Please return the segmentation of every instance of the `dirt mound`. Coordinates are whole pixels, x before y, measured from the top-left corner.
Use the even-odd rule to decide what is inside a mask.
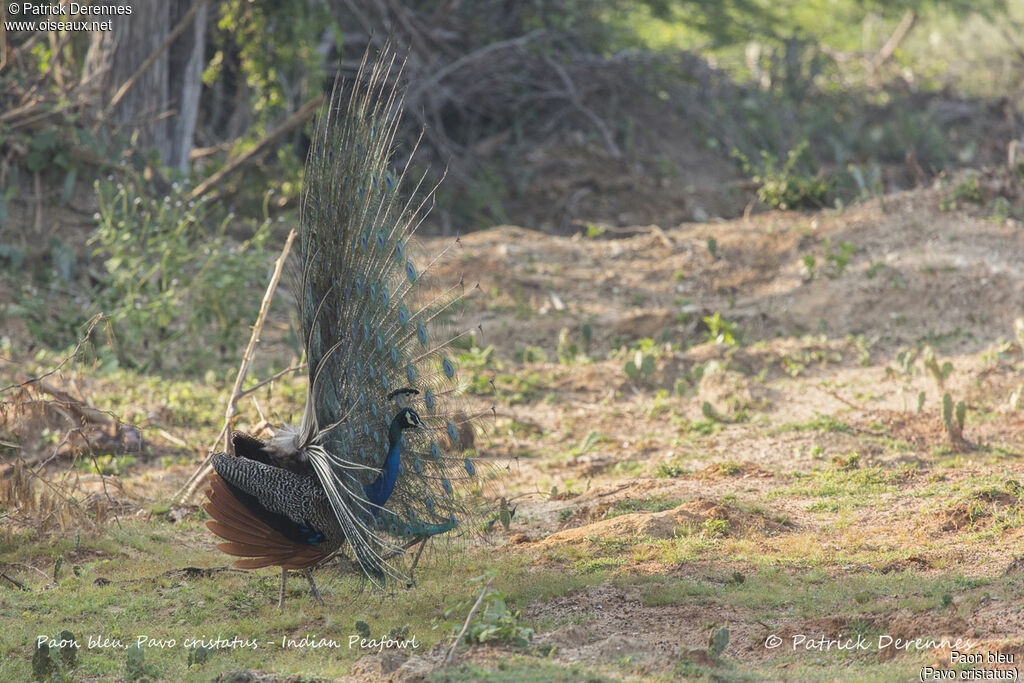
[[[705,478],[722,477],[737,477],[741,478],[758,477],[771,477],[775,475],[754,463],[746,461],[738,463],[730,461],[709,464],[701,472],[701,476]]]
[[[825,334],[837,345],[847,335],[863,335],[868,342],[891,349],[914,344],[926,334],[958,347],[979,350],[989,341],[978,326],[1011,334],[1013,321],[1024,308],[1024,270],[1014,255],[1024,249],[1024,234],[1013,219],[995,220],[977,208],[940,211],[949,189],[906,192],[839,211],[825,211],[815,215],[775,212],[729,223],[689,223],[674,227],[640,229],[638,234],[620,239],[557,238],[521,228],[503,227],[464,236],[464,249],[474,257],[447,264],[441,280],[464,273],[468,284],[478,282],[488,295],[484,339],[504,354],[531,344],[553,354],[560,331],[567,327],[575,341],[583,324],[591,326],[590,349],[605,349],[643,338],[693,345],[709,336],[700,319],[717,311],[749,342]],[[792,359],[809,368],[820,365],[820,356],[806,363],[790,352]],[[785,370],[798,372],[791,362]],[[976,305],[985,302],[983,315]]]
[[[705,528],[710,520],[725,522],[724,526],[711,528],[711,532],[723,535],[749,531],[765,534],[775,534],[790,530],[793,526],[774,521],[761,513],[748,513],[729,505],[706,499],[698,499],[681,504],[673,509],[656,512],[637,512],[624,514],[556,532],[543,539],[540,544],[544,546],[580,544],[598,538],[634,538],[671,539],[676,537],[684,527],[688,533]]]
[[[585,543],[594,538],[625,538],[646,537],[656,539],[670,539],[675,537],[679,528],[685,525],[698,525],[705,519],[687,509],[687,505],[681,505],[675,509],[658,512],[642,512],[626,514],[582,526],[553,533],[539,543],[544,546]]]
[[[966,621],[958,616],[948,616],[932,614],[918,614],[899,612],[890,616],[882,632],[892,640],[885,641],[888,647],[879,647],[879,659],[885,661],[904,654],[918,654],[922,650],[932,650],[937,655],[936,643],[947,639],[954,644],[958,638],[965,643],[973,633]]]

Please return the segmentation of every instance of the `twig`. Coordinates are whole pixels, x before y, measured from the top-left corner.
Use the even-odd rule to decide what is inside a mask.
[[[605,497],[617,493],[631,486],[630,484],[626,484],[609,491],[597,494],[595,494],[594,498]]]
[[[162,428],[157,430],[160,435],[167,440],[174,444],[187,449],[188,445],[185,441],[171,434]]]
[[[451,662],[458,644],[464,636],[470,624],[471,620],[481,603],[488,590],[490,585],[493,580],[493,576],[488,579],[483,588],[475,603],[471,609],[460,632],[450,648],[444,661],[443,666],[448,666]]]
[[[192,497],[202,481],[206,478],[211,468],[210,461],[218,443],[223,439],[226,451],[229,443],[231,421],[235,413],[238,401],[243,395],[241,387],[247,374],[275,291],[297,231],[292,229],[278,258],[270,281],[268,285],[249,341],[243,356],[232,392],[225,413],[225,423],[220,433],[210,449],[210,453],[178,494],[179,503],[183,504]]]
[[[55,398],[59,404],[78,416],[81,423],[89,422],[91,423],[112,426],[117,426],[118,422],[112,415],[95,408],[50,385],[39,378],[32,378],[24,381],[35,385],[38,390]],[[69,421],[73,421],[70,415],[65,414]]]
[[[88,326],[84,335],[78,342],[74,350],[59,363],[59,364],[49,371],[37,377],[34,377],[19,383],[9,385],[0,389],[1,394],[13,388],[20,388],[32,383],[37,382],[57,372],[71,359],[77,356],[82,347],[89,339],[94,328],[103,317],[101,313],[96,315],[88,322]]]
[[[306,368],[306,363],[301,363],[301,364],[287,368],[260,382],[239,394],[238,398],[240,399],[256,391],[267,384],[273,382],[286,374]]]
[[[48,579],[48,575],[37,567],[23,563],[8,563],[8,566],[13,567],[20,568],[26,570],[30,570],[35,572],[45,579]]]
[[[916,23],[917,17],[916,13],[908,10],[903,17],[891,36],[871,60],[870,67],[871,71],[875,72],[886,62],[892,57],[896,50]]]
[[[846,399],[834,391],[820,386],[816,387],[820,391],[831,396],[837,400],[856,410],[862,411],[866,411],[865,407],[861,405],[858,405]]]
[[[103,493],[107,501],[114,516],[115,522],[120,530],[122,528],[117,510],[117,506],[111,497],[107,487],[106,477],[103,474],[102,470],[99,465],[91,442],[88,437],[80,430],[78,430],[81,437],[86,443],[91,460],[96,471],[100,478]],[[97,508],[97,518],[99,515],[99,508]]]
[[[275,291],[297,231],[293,228],[289,233],[282,251],[275,264],[275,268],[265,294],[249,341],[242,360],[225,414],[225,422],[229,425],[234,415],[238,401],[242,395],[241,387],[247,374],[255,352],[255,347],[258,342]]]
[[[610,130],[603,120],[591,109],[584,104],[574,83],[565,68],[552,58],[545,56],[545,60],[559,76],[566,89],[566,95],[575,108],[587,117],[599,131],[604,139],[606,146],[613,159],[620,159],[622,154]]]
[[[56,486],[48,479],[44,477],[38,472],[30,469],[25,469],[26,473],[33,477],[50,490],[54,494],[60,498],[64,503],[78,511],[81,520],[93,529],[99,529],[98,525],[91,520],[81,506],[78,501],[64,494],[62,490]]]
[[[41,174],[37,170],[33,175],[33,180],[35,195],[36,205],[34,225],[34,231],[37,236],[37,238],[41,240],[43,229],[43,211]]]
[[[665,246],[671,249],[675,249],[675,244],[663,230],[658,226],[653,224],[645,227],[641,226],[623,228],[607,225],[600,225],[598,226],[602,233],[609,233],[625,237],[630,237],[640,235],[654,235]],[[579,227],[586,228],[589,223],[579,220],[573,220],[570,224],[574,227]]]
[[[106,119],[128,91],[180,34],[189,26],[194,15],[206,2],[206,0],[196,0],[185,14],[161,43],[138,68],[117,90],[103,112],[102,118]]]
[[[269,424],[266,419],[256,397],[252,395],[251,399],[258,414],[260,418],[260,422],[258,424],[257,432],[260,432]]]
[[[0,578],[5,579],[13,584],[17,587],[24,591],[29,591],[30,589],[22,583],[4,573],[0,572]]]
[[[477,60],[494,51],[510,47],[520,47],[539,35],[546,32],[542,29],[536,29],[515,38],[499,41],[489,44],[450,63],[422,82],[416,90],[415,94],[418,98],[420,93],[431,90],[445,78],[468,63]]]
[[[240,167],[268,146],[293,128],[301,124],[319,107],[324,97],[320,95],[307,102],[296,112],[252,147],[233,160],[228,162],[225,166],[198,185],[189,193],[188,199],[193,200],[205,194],[225,177]]]

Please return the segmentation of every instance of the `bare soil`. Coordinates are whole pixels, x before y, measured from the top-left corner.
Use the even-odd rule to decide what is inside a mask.
[[[516,456],[510,487],[521,494],[507,552],[528,554],[538,566],[576,567],[587,556],[608,558],[614,579],[525,608],[525,616],[544,626],[537,640],[557,647],[551,657],[566,664],[579,662],[626,677],[674,677],[687,659],[706,674],[721,665],[707,654],[709,622],[729,627],[726,660],[796,678],[822,653],[766,649],[768,635],[844,638],[858,630],[900,638],[970,638],[975,652],[1014,651],[1019,662],[1024,623],[1018,601],[951,595],[946,610],[913,610],[900,592],[849,603],[838,613],[806,618],[800,609],[747,607],[694,592],[658,605],[643,597],[650,585],[685,579],[720,590],[769,567],[790,578],[814,570],[827,585],[901,575],[927,582],[949,576],[989,579],[1021,573],[1024,416],[1010,395],[1021,385],[1021,348],[1014,336],[1014,320],[1024,314],[1024,234],[1020,223],[974,211],[940,211],[941,189],[908,192],[843,210],[808,213],[769,212],[746,220],[638,228],[632,236],[552,237],[513,226],[468,235],[448,268],[481,288],[466,314],[482,321],[481,346],[493,344],[508,373],[543,377],[540,393],[509,401],[516,383],[498,379],[498,415],[488,446],[494,456]],[[802,490],[822,472],[841,477],[876,472],[888,482],[851,503],[833,501],[825,489]],[[709,520],[725,520],[728,535],[710,539],[694,557],[671,563],[651,548],[688,534],[707,535]],[[951,667],[949,647],[904,650],[874,646],[859,661],[883,662],[912,656],[918,664]],[[897,354],[930,345],[953,369],[940,385],[917,359],[910,373],[901,370]],[[623,371],[634,341],[654,340],[655,371],[636,382]],[[939,416],[944,391],[967,406],[963,443],[953,443]],[[709,342],[707,318],[715,312],[738,325],[739,346]],[[592,329],[588,358],[557,361],[559,341],[576,344],[583,357],[583,325]],[[709,404],[717,417],[712,433],[694,433]],[[541,348],[548,361],[516,362],[529,346]],[[579,448],[591,431],[602,437],[588,449]],[[850,244],[847,262],[839,264],[842,243]],[[655,500],[666,509],[644,510]]]

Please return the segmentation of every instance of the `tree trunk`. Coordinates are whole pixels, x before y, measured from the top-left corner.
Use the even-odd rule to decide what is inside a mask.
[[[132,147],[139,149],[156,149],[163,164],[187,171],[198,112],[204,54],[207,8],[204,0],[134,0],[132,14],[114,17],[112,31],[92,33],[83,78],[91,82],[96,109],[106,110],[115,94],[132,79],[128,89],[109,113],[111,130],[132,135]],[[189,26],[164,49],[160,48],[174,27],[195,3],[204,3],[192,18]],[[157,57],[139,74],[139,69],[154,53]]]
[[[192,150],[202,88],[202,73],[205,62],[205,35],[207,20],[207,6],[204,2],[192,19],[191,25],[170,45],[169,92],[177,102],[177,113],[170,121],[170,153],[166,162],[184,172],[188,171],[189,154]],[[170,4],[170,25],[175,26],[186,13],[194,0],[173,0]]]

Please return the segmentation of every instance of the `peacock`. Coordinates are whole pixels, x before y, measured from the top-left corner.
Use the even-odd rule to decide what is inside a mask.
[[[481,476],[471,437],[480,415],[469,415],[463,406],[453,350],[473,332],[456,330],[450,322],[466,292],[462,280],[441,288],[423,284],[442,253],[420,269],[412,257],[410,239],[428,213],[436,187],[425,190],[422,176],[408,193],[401,191],[410,173],[409,161],[396,173],[391,164],[396,131],[403,111],[402,64],[390,48],[375,58],[365,55],[346,98],[337,84],[319,117],[307,157],[302,193],[295,273],[295,295],[308,371],[306,402],[299,425],[281,427],[266,441],[238,432],[232,434],[233,455],[216,453],[207,497],[208,527],[225,541],[218,548],[240,558],[234,565],[245,568],[280,566],[282,571],[279,605],[283,609],[288,570],[301,570],[309,582],[312,596],[322,604],[311,569],[348,549],[357,567],[372,583],[410,582],[426,541],[441,534],[471,530],[473,510],[478,508]],[[403,559],[419,546],[408,570]]]

